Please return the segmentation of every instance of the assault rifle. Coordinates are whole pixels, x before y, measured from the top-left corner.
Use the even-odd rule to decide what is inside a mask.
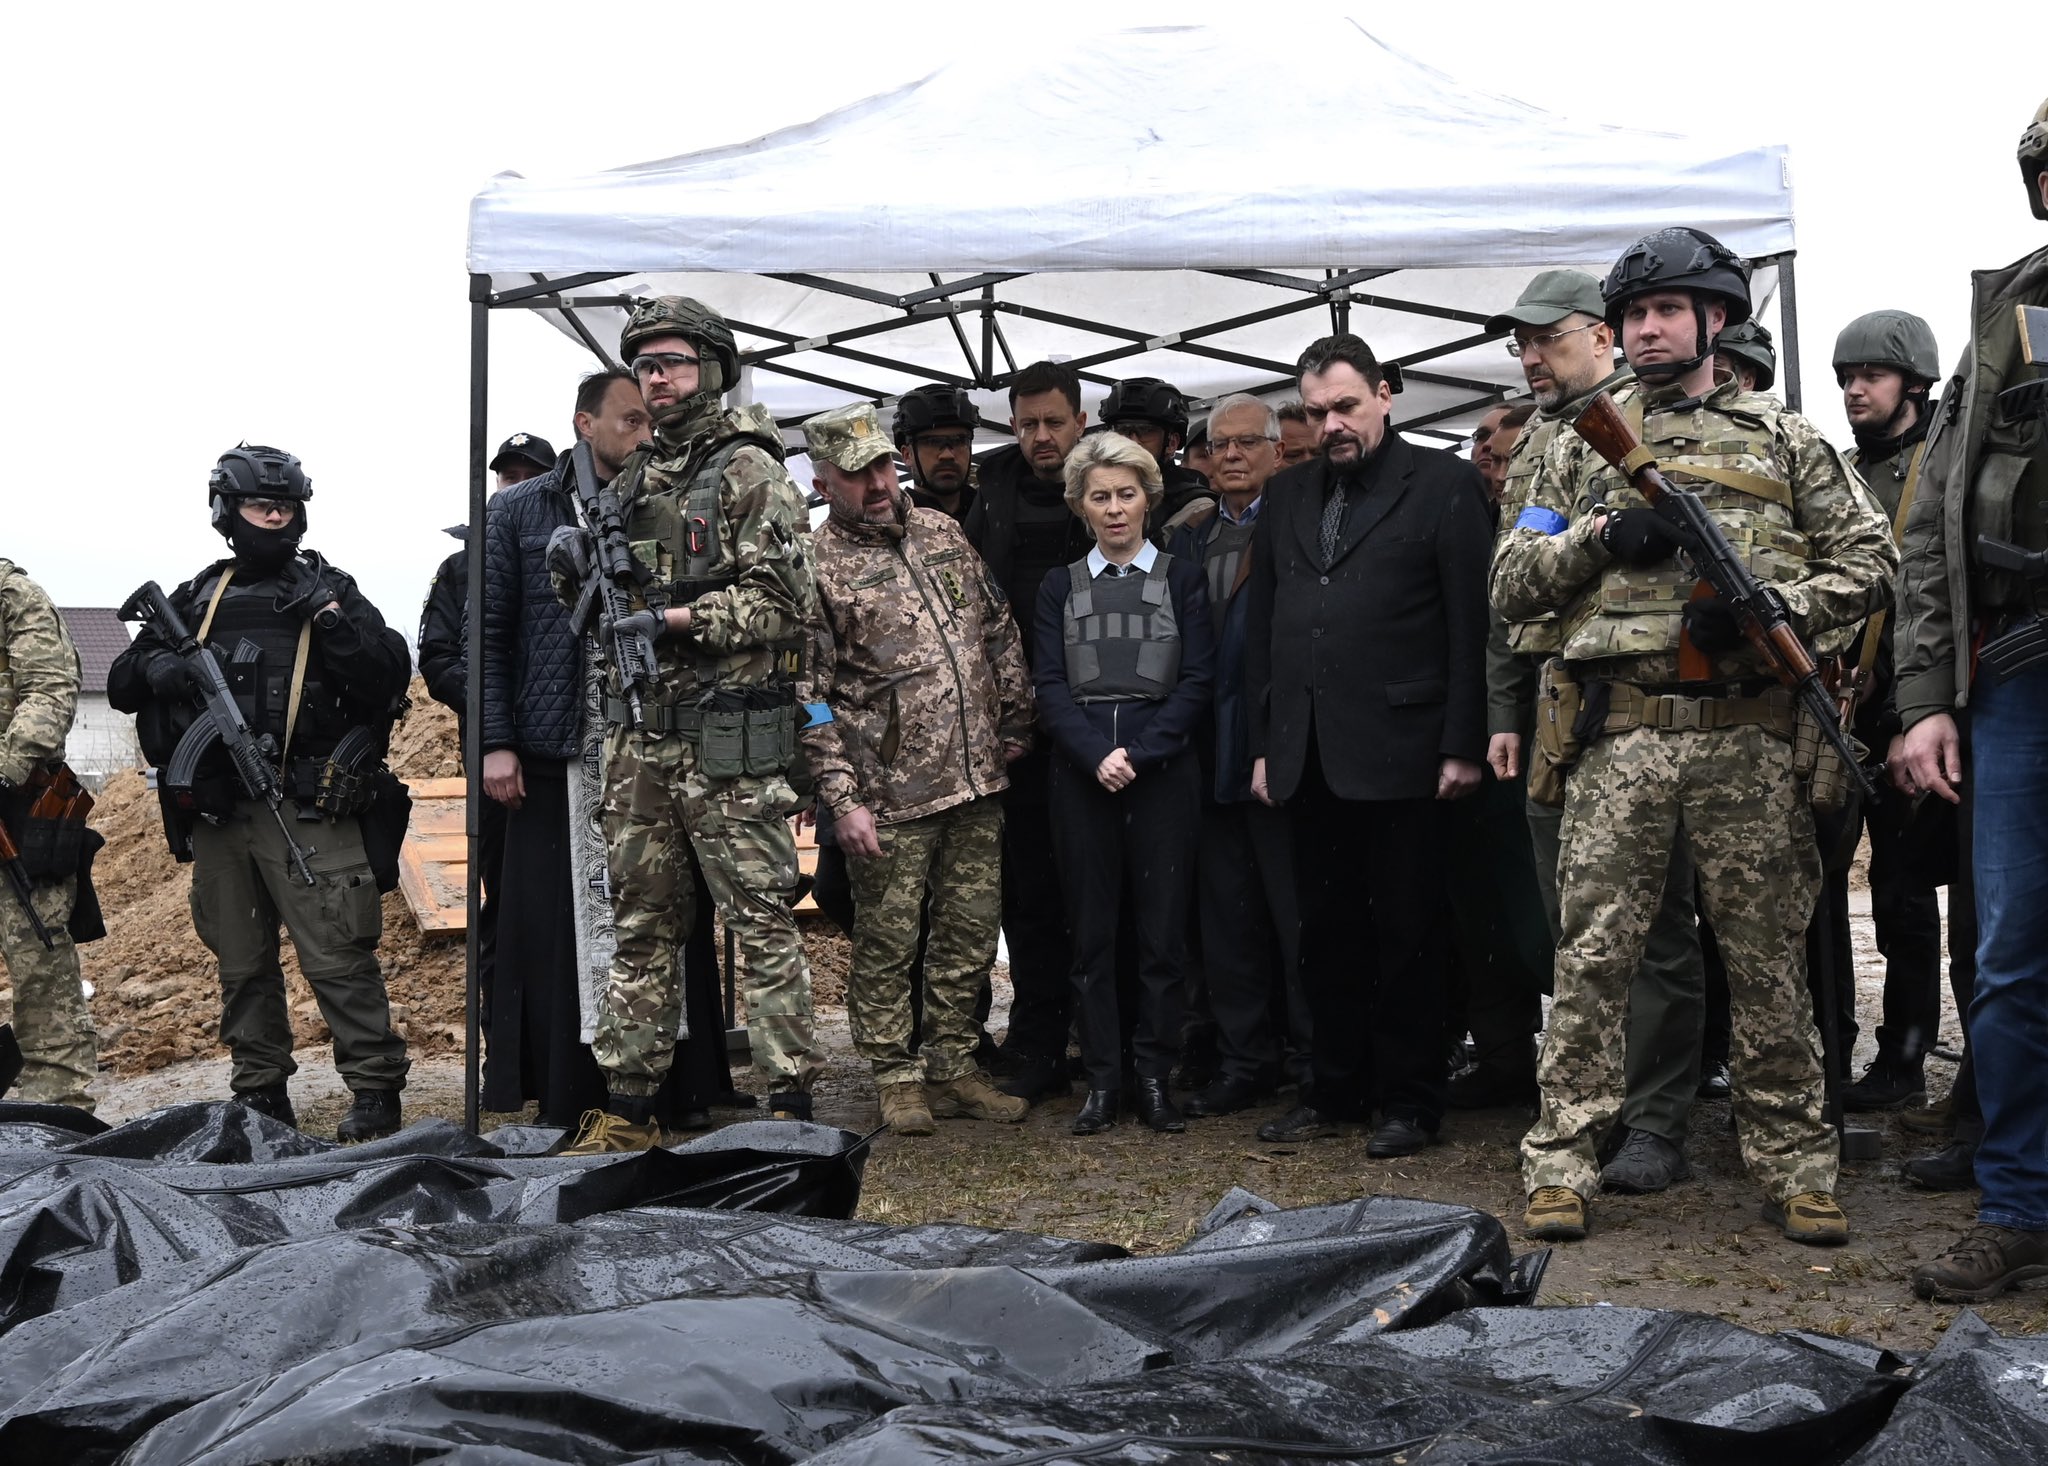
[[[1696,494],[1668,481],[1610,394],[1596,392],[1574,420],[1574,429],[1607,462],[1621,472],[1677,534],[1686,555],[1715,594],[1734,609],[1743,632],[1781,683],[1788,687],[1838,755],[1867,800],[1876,800],[1879,791],[1841,723],[1840,710],[1828,687],[1821,668],[1792,625],[1788,608],[1777,591],[1758,582]]]
[[[117,612],[122,621],[144,621],[187,667],[202,703],[199,718],[185,731],[162,774],[169,800],[183,808],[192,808],[192,785],[201,757],[217,743],[226,750],[239,783],[249,796],[266,804],[284,837],[289,866],[309,888],[317,883],[307,860],[315,851],[299,846],[283,816],[284,792],[274,762],[280,755],[273,738],[253,732],[243,717],[216,656],[194,636],[153,580],[140,587]]]
[[[34,907],[31,882],[22,859],[21,853],[4,822],[0,820],[0,865],[4,865],[10,887],[34,934],[46,949],[54,948],[53,937]]]
[[[652,573],[633,556],[625,529],[623,513],[613,490],[599,481],[588,440],[578,440],[572,452],[576,494],[594,543],[594,561],[572,613],[572,624],[580,634],[596,615],[599,646],[615,671],[630,714],[630,727],[644,728],[643,696],[653,690],[659,669],[653,640],[643,632],[622,630],[621,623],[632,614],[632,594],[652,579]]]

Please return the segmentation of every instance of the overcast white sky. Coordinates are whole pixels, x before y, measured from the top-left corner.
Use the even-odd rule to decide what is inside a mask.
[[[467,202],[493,173],[575,174],[740,141],[991,50],[1095,45],[1111,26],[1264,16],[1300,32],[1300,67],[1316,67],[1318,28],[1349,12],[1384,41],[1464,81],[1576,118],[1790,145],[1795,187],[1806,407],[1827,433],[1848,441],[1827,362],[1835,331],[1858,312],[1890,305],[1928,316],[1950,365],[1965,341],[1969,270],[2002,265],[2048,241],[2023,204],[2013,145],[2048,83],[2048,7],[2037,3],[1757,7],[1492,5],[1217,6],[1186,0],[1175,5],[568,5],[460,4],[44,6],[12,13],[0,129],[11,199],[0,255],[14,297],[0,344],[0,393],[13,455],[0,546],[67,604],[116,604],[144,578],[179,582],[221,552],[205,518],[205,478],[217,454],[245,436],[299,453],[315,483],[308,542],[355,575],[392,623],[411,637],[431,569],[453,546],[438,529],[465,516],[468,390],[464,237]],[[589,357],[524,312],[494,316],[492,443],[522,428],[566,446],[569,399]],[[1287,75],[1190,76],[1189,91],[1249,110]],[[1002,190],[1001,178],[964,178],[962,187]]]

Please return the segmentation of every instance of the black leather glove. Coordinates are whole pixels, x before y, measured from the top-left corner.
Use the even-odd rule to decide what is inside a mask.
[[[1616,559],[1631,567],[1644,568],[1666,561],[1681,547],[1680,538],[1671,525],[1650,508],[1631,508],[1609,512],[1599,537],[1602,544]]]
[[[280,574],[280,593],[275,605],[276,610],[295,614],[309,620],[331,602],[340,601],[351,582],[347,576],[335,570],[316,552],[302,552],[294,557]]]
[[[665,616],[652,610],[644,609],[621,617],[613,626],[614,633],[628,635],[638,634],[646,636],[650,642],[658,641],[667,631]]]
[[[196,690],[197,684],[191,669],[182,657],[170,652],[165,652],[156,656],[147,666],[145,677],[152,694],[160,700],[175,701],[184,699]]]
[[[1682,624],[1694,647],[1706,656],[1722,656],[1734,650],[1744,642],[1739,618],[1733,606],[1717,597],[1687,602],[1682,615]]]

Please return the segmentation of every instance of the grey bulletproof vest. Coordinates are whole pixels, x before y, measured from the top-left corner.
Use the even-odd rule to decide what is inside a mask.
[[[1069,565],[1070,591],[1065,606],[1063,628],[1065,662],[1070,693],[1079,702],[1163,700],[1177,683],[1180,666],[1180,642],[1176,612],[1168,581],[1169,554],[1158,553],[1149,572],[1091,577],[1086,558]]]

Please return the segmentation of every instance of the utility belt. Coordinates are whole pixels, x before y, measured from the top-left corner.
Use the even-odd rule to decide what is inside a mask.
[[[1748,679],[1724,684],[1633,684],[1615,681],[1579,681],[1562,658],[1551,658],[1543,668],[1537,699],[1534,755],[1530,762],[1528,789],[1530,799],[1553,808],[1563,806],[1567,776],[1589,747],[1600,738],[1644,727],[1671,733],[1699,732],[1756,725],[1793,745],[1793,772],[1808,785],[1809,801],[1821,810],[1841,807],[1851,780],[1835,751],[1789,690],[1770,679]]]
[[[764,685],[714,688],[687,703],[642,702],[642,730],[650,734],[681,736],[697,745],[699,771],[708,779],[787,775],[797,755],[797,711],[794,686],[784,681]],[[627,725],[631,709],[623,699],[607,694],[604,713],[609,724]]]

